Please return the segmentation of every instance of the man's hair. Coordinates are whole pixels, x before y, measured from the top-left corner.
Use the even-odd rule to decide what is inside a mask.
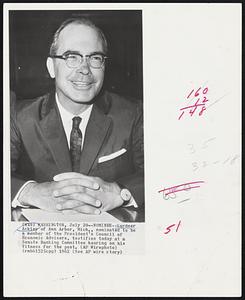
[[[104,34],[101,29],[94,24],[90,19],[82,17],[83,18],[71,18],[64,21],[56,31],[53,37],[52,44],[51,43],[49,54],[50,56],[55,55],[57,54],[58,44],[58,39],[61,32],[64,28],[71,24],[84,25],[88,26],[88,27],[92,28],[97,32],[100,37],[102,41],[102,46],[105,53],[106,54],[108,50],[108,46],[106,38]]]

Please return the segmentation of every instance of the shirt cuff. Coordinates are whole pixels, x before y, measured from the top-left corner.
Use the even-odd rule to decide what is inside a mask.
[[[20,207],[25,208],[29,208],[29,206],[23,205],[20,203],[18,199],[20,194],[29,183],[36,182],[32,180],[29,181],[25,182],[19,190],[12,202],[11,207],[12,205],[12,208]]]
[[[134,198],[133,199],[133,195],[132,197],[129,202],[129,204],[128,202],[125,206],[124,204],[123,207],[135,206],[133,207],[138,208],[138,206]]]

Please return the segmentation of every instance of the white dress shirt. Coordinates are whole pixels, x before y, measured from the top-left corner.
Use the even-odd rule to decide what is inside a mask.
[[[70,146],[70,136],[72,128],[72,126],[73,120],[72,122],[73,117],[78,116],[82,119],[80,124],[79,127],[82,133],[82,146],[83,146],[86,129],[91,113],[93,106],[93,104],[88,106],[88,108],[83,112],[78,115],[74,115],[66,110],[60,103],[56,93],[56,102],[59,110],[67,140],[69,148]]]

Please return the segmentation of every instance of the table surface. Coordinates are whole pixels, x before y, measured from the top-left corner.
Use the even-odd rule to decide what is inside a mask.
[[[109,213],[116,218],[122,222],[144,222],[145,220],[145,216],[144,207],[138,208],[137,209],[133,207],[119,207],[121,208],[117,208],[108,212]],[[14,208],[16,209],[12,209],[12,221],[22,221],[24,222],[29,221],[23,216],[22,212],[22,209],[20,208]]]

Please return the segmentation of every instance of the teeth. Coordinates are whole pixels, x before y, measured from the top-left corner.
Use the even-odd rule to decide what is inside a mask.
[[[70,82],[72,83],[74,88],[80,90],[89,90],[91,87],[92,83],[90,82],[73,81],[72,81]]]
[[[85,83],[73,81],[74,84],[82,86],[86,86],[90,84],[91,83]]]

